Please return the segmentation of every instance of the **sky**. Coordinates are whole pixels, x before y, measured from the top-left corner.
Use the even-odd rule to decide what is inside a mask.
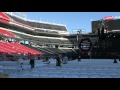
[[[73,32],[73,30],[79,29],[77,30],[82,29],[86,31],[89,32],[93,31],[91,29],[91,20],[95,21],[96,20],[102,19],[106,16],[120,16],[120,12],[24,12],[27,16],[28,19],[36,20],[41,21],[55,23],[61,24],[65,24],[67,28],[68,32],[72,34]]]

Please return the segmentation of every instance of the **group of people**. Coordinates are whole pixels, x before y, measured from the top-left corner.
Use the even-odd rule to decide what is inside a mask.
[[[23,60],[22,56],[20,56],[18,61],[19,67],[18,65],[19,69],[17,70],[21,71],[19,70],[23,70]],[[33,69],[35,64],[35,61],[34,56],[30,56],[30,59],[29,64],[31,65],[31,69]]]
[[[59,55],[57,55],[55,59],[56,59],[56,66],[57,66],[61,67],[61,63],[66,64],[67,64],[68,59],[67,55],[62,56],[60,53]],[[33,69],[35,64],[35,60],[34,56],[30,56],[29,61],[30,59],[29,64],[31,65],[31,69]],[[19,71],[20,69],[23,70],[23,59],[20,55],[18,62],[19,62]],[[49,65],[50,62],[48,57],[45,58]],[[81,57],[79,55],[78,60],[79,61],[81,61]]]
[[[59,54],[56,58],[56,66],[60,66],[61,68],[61,63],[66,64],[67,64],[68,59],[67,55],[64,55],[63,57]]]

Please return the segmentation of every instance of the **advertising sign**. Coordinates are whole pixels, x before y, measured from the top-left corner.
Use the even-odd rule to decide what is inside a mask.
[[[104,17],[104,20],[113,20],[114,18],[114,16],[108,16]]]

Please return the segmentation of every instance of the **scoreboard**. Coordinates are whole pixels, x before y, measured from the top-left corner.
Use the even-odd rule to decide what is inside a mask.
[[[117,19],[113,20],[107,20],[103,21],[106,23],[104,23],[107,28],[108,26],[108,29],[109,31],[114,30],[120,30],[120,19]],[[92,21],[91,23],[92,29],[92,33],[95,33],[98,29],[98,28],[101,23],[101,21]]]
[[[89,52],[90,51],[92,47],[92,43],[90,39],[88,38],[84,38],[83,40],[82,38],[79,44],[79,49],[83,52]]]

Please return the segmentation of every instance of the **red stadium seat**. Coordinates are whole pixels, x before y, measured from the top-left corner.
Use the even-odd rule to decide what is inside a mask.
[[[15,38],[16,38],[16,36],[10,32],[4,29],[0,28],[0,34],[2,34],[8,36]]]
[[[5,14],[2,12],[0,12],[0,21],[5,23],[9,23],[11,21],[9,17]]]

